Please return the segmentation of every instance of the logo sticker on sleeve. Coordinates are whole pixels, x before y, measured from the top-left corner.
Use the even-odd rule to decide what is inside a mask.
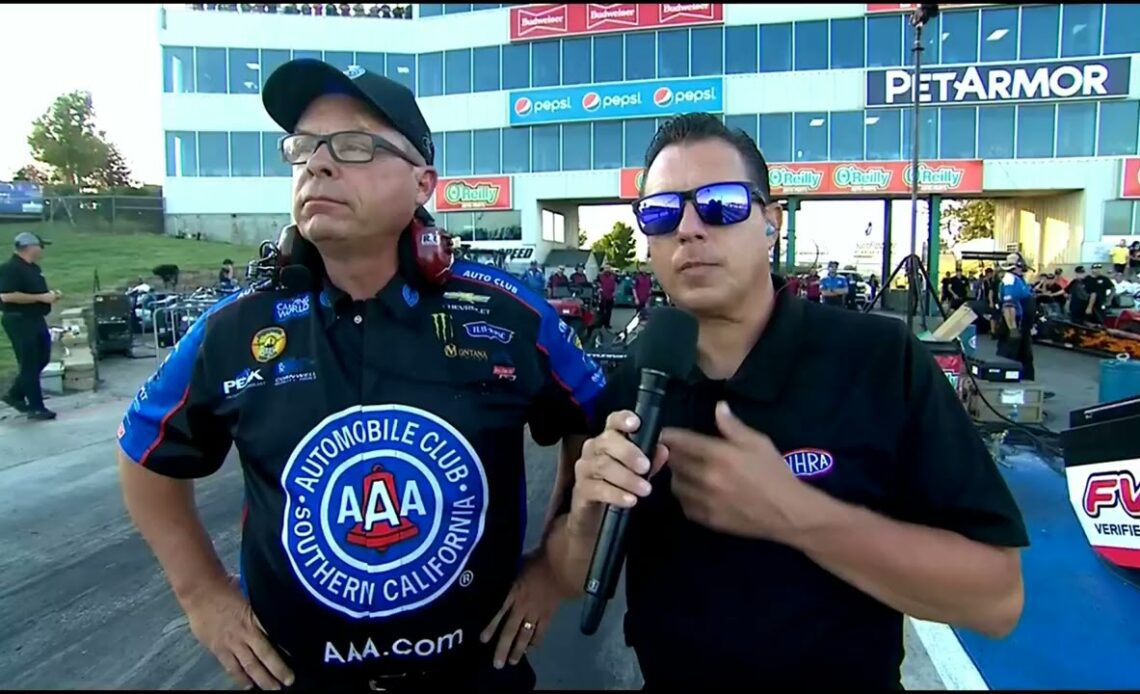
[[[274,306],[274,319],[280,323],[309,315],[311,308],[311,294],[305,293],[286,300],[276,302]]]
[[[258,331],[251,340],[251,352],[254,359],[260,363],[267,363],[279,357],[284,352],[287,340],[285,331],[281,327],[273,326]]]
[[[464,569],[484,530],[488,494],[486,477],[481,461],[470,443],[451,425],[432,413],[402,405],[353,407],[327,417],[298,444],[283,471],[281,482],[286,495],[282,541],[295,575],[312,597],[331,609],[356,619],[378,618],[415,610],[435,601],[454,585],[467,586],[472,578]]]
[[[784,454],[785,462],[796,477],[801,478],[813,478],[822,476],[831,472],[834,467],[834,456],[830,453],[821,449],[809,448],[800,448]]]

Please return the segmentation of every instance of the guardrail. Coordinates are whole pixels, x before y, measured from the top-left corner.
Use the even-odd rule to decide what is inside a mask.
[[[173,348],[189,329],[191,325],[224,296],[212,290],[198,290],[190,294],[171,296],[152,305],[151,333],[155,350],[156,364],[161,363],[163,356],[163,342],[167,342],[168,346]]]

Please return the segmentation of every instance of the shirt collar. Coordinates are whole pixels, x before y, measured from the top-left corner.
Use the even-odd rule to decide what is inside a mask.
[[[727,390],[741,396],[760,401],[772,401],[778,396],[794,371],[804,319],[804,302],[783,289],[788,285],[784,278],[772,275],[776,301],[771,316],[759,339],[747,355],[736,373],[724,383]],[[693,383],[710,380],[695,366],[688,382]]]
[[[400,322],[410,323],[415,314],[413,309],[417,306],[421,298],[420,293],[398,273],[377,294],[373,299],[386,314]],[[329,327],[334,323],[337,316],[351,312],[355,301],[335,284],[324,274],[319,296],[319,302],[325,327]]]

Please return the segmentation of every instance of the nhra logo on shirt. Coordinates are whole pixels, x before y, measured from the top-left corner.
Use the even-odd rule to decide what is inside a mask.
[[[819,477],[830,473],[834,468],[834,456],[826,451],[814,448],[800,448],[784,454],[785,462],[796,477],[803,479]]]
[[[379,618],[419,609],[438,599],[458,580],[460,587],[469,585],[473,577],[464,569],[484,530],[488,496],[486,473],[477,454],[468,441],[449,423],[426,411],[400,404],[348,408],[325,419],[297,445],[282,473],[281,481],[286,497],[281,541],[297,578],[313,598],[333,610],[355,619]]]

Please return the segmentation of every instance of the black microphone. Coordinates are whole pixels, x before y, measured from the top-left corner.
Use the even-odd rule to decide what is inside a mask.
[[[654,310],[650,315],[647,325],[631,347],[641,375],[635,411],[640,420],[640,427],[630,438],[649,460],[653,459],[661,427],[660,413],[669,380],[687,378],[696,361],[698,326],[693,316],[677,308],[663,307]],[[624,561],[630,509],[607,505],[586,579],[584,602],[580,626],[582,634],[589,635],[595,633],[602,619],[608,600],[613,598]]]
[[[280,272],[280,284],[286,290],[299,292],[307,290],[312,288],[312,273],[306,266],[297,264],[291,264],[282,268]]]

